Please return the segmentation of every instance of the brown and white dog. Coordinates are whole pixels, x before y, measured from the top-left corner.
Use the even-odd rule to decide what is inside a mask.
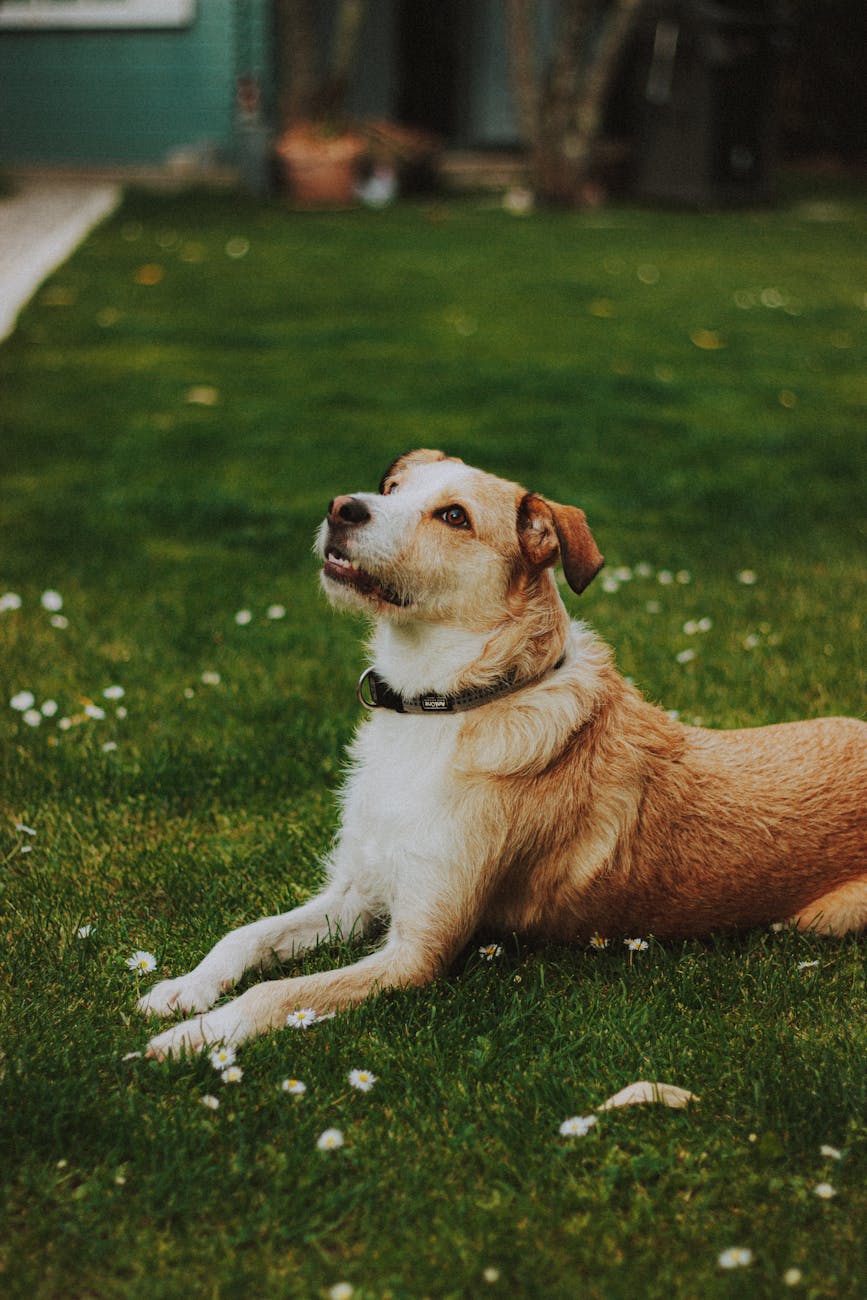
[[[401,456],[386,473],[379,492],[336,497],[318,535],[324,589],[334,605],[362,611],[372,617],[371,662],[359,691],[371,710],[351,746],[351,770],[342,794],[342,821],[321,894],[287,914],[255,922],[225,936],[192,972],[157,984],[140,1003],[150,1015],[194,1014],[152,1040],[147,1051],[157,1058],[218,1041],[234,1044],[283,1024],[296,1008],[327,1014],[389,987],[424,984],[448,964],[477,930],[561,941],[613,935],[677,937],[785,920],[835,935],[867,925],[867,723],[837,718],[735,731],[712,731],[682,725],[648,702],[614,670],[610,650],[580,623],[569,621],[552,570],[559,559],[571,588],[580,593],[603,564],[583,514],[432,450]],[[385,926],[382,946],[352,965],[326,972],[260,983],[215,1010],[208,1009],[249,970],[276,956],[284,961],[332,936],[368,931]]]

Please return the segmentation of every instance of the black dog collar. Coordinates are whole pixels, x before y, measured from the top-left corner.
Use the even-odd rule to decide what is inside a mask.
[[[408,699],[396,691],[372,668],[366,669],[359,678],[356,689],[357,698],[364,707],[372,710],[382,708],[404,714],[440,714],[464,712],[538,684],[559,669],[565,661],[564,654],[552,668],[535,678],[525,681],[516,681],[513,673],[488,687],[474,688],[451,694],[440,694],[431,691]]]

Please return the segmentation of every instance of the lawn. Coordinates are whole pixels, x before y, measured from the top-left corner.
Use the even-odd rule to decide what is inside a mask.
[[[586,511],[609,564],[584,596],[567,602],[616,647],[620,667],[653,699],[709,726],[741,726],[830,713],[863,714],[867,451],[867,190],[801,191],[769,212],[709,216],[620,209],[513,217],[488,202],[405,204],[382,213],[300,214],[234,197],[135,195],[44,287],[0,352],[0,902],[4,937],[0,1077],[4,1197],[0,1284],[9,1297],[325,1297],[342,1282],[361,1300],[470,1295],[591,1298],[863,1295],[867,1203],[864,940],[825,941],[786,931],[600,951],[508,943],[489,961],[472,945],[446,977],[424,990],[394,992],[307,1030],[289,1029],[240,1049],[241,1082],[224,1082],[206,1058],[163,1064],[130,1058],[148,1038],[134,1002],[148,979],[184,971],[228,928],[305,899],[334,830],[342,750],[356,723],[361,624],[332,614],[319,594],[311,539],[331,495],[374,485],[396,452],[436,445]],[[585,1136],[561,1136],[560,1127],[635,1079],[667,1080],[700,1096],[684,1111],[646,1105],[603,1114]],[[306,957],[310,971],[351,959],[352,945]],[[155,954],[156,974],[139,977],[125,963],[137,949]],[[726,1270],[718,1258],[731,1247],[750,1251],[749,1262]],[[349,1086],[353,1068],[378,1076],[368,1093]],[[344,1145],[323,1152],[316,1139],[335,1127]]]

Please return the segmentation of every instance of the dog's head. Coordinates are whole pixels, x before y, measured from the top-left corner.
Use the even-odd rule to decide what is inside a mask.
[[[336,496],[318,533],[317,548],[323,562],[322,583],[332,603],[395,619],[443,620],[480,629],[494,624],[509,613],[509,596],[517,586],[539,580],[559,559],[571,589],[581,593],[604,563],[581,510],[550,501],[438,451],[418,450],[397,458],[383,476],[379,492]]]

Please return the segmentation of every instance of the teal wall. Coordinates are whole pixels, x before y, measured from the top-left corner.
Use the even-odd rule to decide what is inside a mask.
[[[160,164],[175,150],[190,146],[210,146],[222,160],[233,158],[235,87],[237,73],[253,69],[269,81],[268,0],[198,0],[194,24],[182,29],[122,31],[0,31],[0,163]]]
[[[0,27],[0,164],[161,165],[176,151],[192,149],[203,157],[249,165],[251,151],[265,148],[263,134],[240,136],[235,104],[237,75],[253,73],[262,85],[266,119],[271,120],[274,108],[271,0],[197,0],[195,21],[188,28],[121,30],[18,30]],[[511,145],[517,134],[508,82],[503,0],[460,0],[460,47],[456,91],[458,125],[451,143],[463,146]],[[412,76],[412,69],[399,69],[399,20],[420,0],[371,0],[346,105],[351,116],[394,116],[401,76]],[[336,0],[317,0],[314,8],[321,36],[326,38],[333,23]],[[541,50],[556,0],[540,0]]]

